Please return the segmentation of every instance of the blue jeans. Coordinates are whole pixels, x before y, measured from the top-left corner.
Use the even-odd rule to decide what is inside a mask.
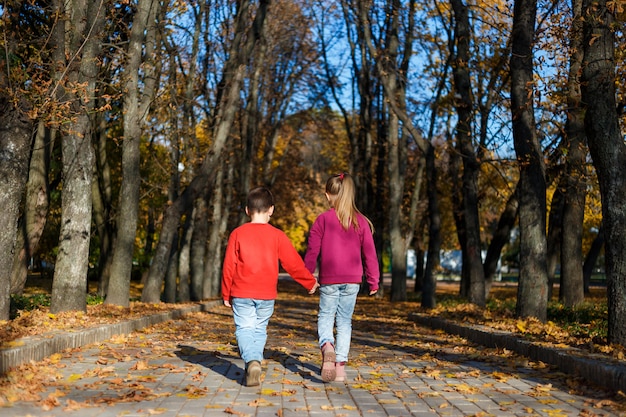
[[[273,314],[274,308],[275,300],[262,300],[246,298],[233,298],[231,302],[236,329],[235,334],[241,356],[245,363],[255,360],[261,362],[263,359],[263,353],[267,338],[267,326],[270,319]]]
[[[352,319],[360,284],[333,284],[320,286],[320,297],[318,319],[318,334],[320,347],[329,342],[335,345],[336,359],[337,362],[343,362],[347,361],[351,342],[352,324]],[[336,324],[336,344],[334,336],[334,327]]]

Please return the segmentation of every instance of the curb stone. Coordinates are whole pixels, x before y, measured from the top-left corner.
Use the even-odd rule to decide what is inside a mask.
[[[614,363],[610,363],[598,356],[588,354],[584,358],[581,350],[574,348],[559,349],[543,346],[537,343],[515,337],[511,332],[501,331],[478,325],[460,325],[444,319],[421,315],[417,313],[410,313],[409,319],[419,324],[460,336],[475,343],[492,348],[504,348],[523,356],[555,366],[561,371],[567,374],[581,377],[598,386],[615,392],[619,391],[626,392],[626,366]]]
[[[19,339],[20,345],[6,348],[0,348],[0,375],[6,374],[11,369],[32,361],[39,361],[64,350],[101,342],[110,339],[116,335],[127,334],[143,328],[177,318],[193,312],[205,311],[213,307],[221,305],[221,301],[217,300],[197,304],[170,311],[150,315],[118,323],[71,331],[56,331],[37,336],[30,336]]]

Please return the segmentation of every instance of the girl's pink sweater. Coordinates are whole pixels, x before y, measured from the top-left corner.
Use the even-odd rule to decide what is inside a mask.
[[[315,272],[319,259],[319,285],[354,283],[361,283],[364,272],[370,291],[378,290],[380,277],[379,266],[372,233],[365,217],[358,214],[359,229],[352,227],[348,230],[344,230],[333,208],[319,215],[311,228],[308,240],[308,245],[304,260],[307,268],[311,273]]]

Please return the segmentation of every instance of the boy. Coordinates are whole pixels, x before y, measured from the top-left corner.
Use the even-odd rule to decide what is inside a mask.
[[[317,280],[306,268],[303,261],[284,232],[269,224],[270,218],[274,210],[274,201],[271,193],[266,187],[259,187],[250,191],[247,197],[246,214],[251,218],[249,222],[233,230],[229,238],[223,265],[222,294],[224,305],[232,308],[236,329],[235,333],[241,357],[245,361],[246,386],[256,386],[260,384],[261,370],[261,363],[267,336],[267,325],[273,313],[277,291],[279,262],[287,272],[312,295],[319,286]]]

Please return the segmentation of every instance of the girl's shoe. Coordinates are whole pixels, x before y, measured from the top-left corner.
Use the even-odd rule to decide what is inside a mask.
[[[322,360],[321,377],[324,382],[329,382],[334,381],[336,377],[335,360],[336,359],[334,347],[330,342],[326,342],[321,348],[322,356]]]
[[[346,362],[336,362],[335,366],[336,374],[334,381],[339,382],[344,382],[346,379],[345,366]]]

